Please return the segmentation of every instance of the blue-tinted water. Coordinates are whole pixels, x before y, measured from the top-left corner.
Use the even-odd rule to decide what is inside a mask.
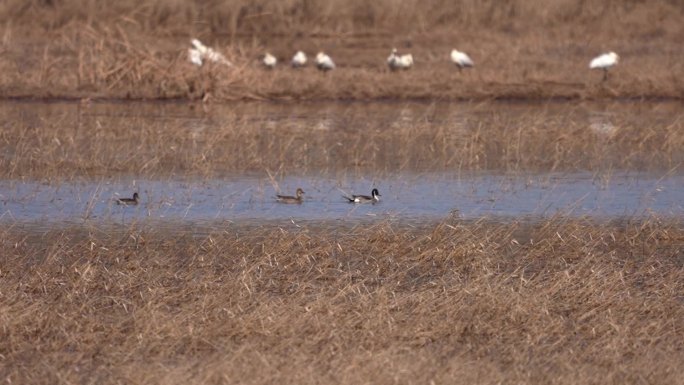
[[[276,181],[258,176],[225,178],[220,180],[115,180],[50,184],[33,181],[0,181],[0,220],[5,223],[32,222],[47,226],[60,223],[128,223],[146,221],[175,223],[182,222],[196,223],[221,221],[280,220],[356,220],[365,218],[419,220],[442,219],[452,215],[463,219],[492,218],[503,220],[543,218],[556,215],[605,219],[620,217],[643,217],[653,215],[673,217],[684,215],[684,175],[663,176],[640,173],[622,173],[598,176],[586,173],[529,175],[463,174],[434,173],[422,174],[403,174],[373,180],[362,178],[342,181],[316,177],[289,177]],[[373,187],[379,188],[382,197],[378,204],[350,204],[341,196],[351,194],[369,194]],[[303,204],[288,205],[275,202],[276,186],[285,194],[292,195],[298,186],[306,192]],[[139,206],[121,206],[116,204],[116,197],[130,197],[134,191],[140,192],[141,200]]]

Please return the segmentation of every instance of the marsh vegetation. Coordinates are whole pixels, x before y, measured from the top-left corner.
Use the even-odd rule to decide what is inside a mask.
[[[182,384],[230,383],[453,384],[545,383],[680,384],[684,360],[684,250],[683,203],[684,119],[681,102],[684,89],[683,5],[676,1],[529,1],[412,0],[146,1],[9,0],[0,4],[0,295],[0,382],[43,384],[101,383]],[[264,69],[258,58],[267,51],[286,64],[297,50],[330,53],[337,68],[324,74],[312,67]],[[187,47],[197,37],[227,57],[233,65],[191,65]],[[587,67],[592,57],[612,50],[621,56],[607,81]],[[416,59],[410,70],[391,72],[384,61],[393,46]],[[357,205],[342,201],[342,195],[369,193],[378,187],[383,197],[377,204]],[[453,48],[469,53],[476,67],[461,73],[448,59]],[[279,205],[274,194],[298,189],[307,191],[302,204]],[[115,204],[138,193],[137,205]],[[499,207],[509,211],[500,216],[487,214]]]

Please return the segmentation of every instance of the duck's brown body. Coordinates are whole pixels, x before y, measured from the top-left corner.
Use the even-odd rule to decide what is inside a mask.
[[[303,202],[303,198],[304,192],[300,187],[296,191],[296,196],[278,195],[276,195],[276,198],[279,202],[289,204],[300,204]]]

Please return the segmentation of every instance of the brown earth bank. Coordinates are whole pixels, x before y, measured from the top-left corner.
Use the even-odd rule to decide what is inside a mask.
[[[307,0],[265,1],[121,1],[114,3],[69,0],[15,1],[0,4],[0,97],[149,99],[260,100],[451,99],[681,99],[684,95],[684,46],[680,43],[684,33],[684,3],[677,1],[607,1],[597,2],[554,0],[540,4],[533,0],[487,1],[448,1],[444,0],[316,1]],[[211,63],[199,69],[188,62],[187,51],[194,36],[219,51],[235,64],[231,67]],[[310,58],[321,49],[331,55],[339,68],[324,75],[310,66],[296,72],[287,65],[295,50],[306,50]],[[602,73],[588,70],[590,58],[607,51],[619,52],[621,59],[606,82],[601,81]],[[414,54],[414,69],[392,74],[384,63],[392,47]],[[469,53],[476,63],[473,70],[459,72],[448,60],[452,47]],[[269,51],[285,63],[271,72],[259,65],[259,55]]]
[[[596,224],[587,221],[556,218],[537,224],[450,221],[416,226],[382,223],[346,226],[321,224],[296,227],[292,224],[256,226],[230,224],[202,237],[130,228],[93,229],[77,228],[35,233],[18,226],[3,226],[0,235],[0,381],[13,384],[120,383],[170,384],[217,383],[263,384],[268,383],[481,384],[510,383],[603,384],[681,384],[684,359],[684,230],[680,224],[663,223],[655,218],[646,221]]]

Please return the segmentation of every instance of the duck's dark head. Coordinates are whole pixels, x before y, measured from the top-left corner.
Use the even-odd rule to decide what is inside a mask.
[[[379,193],[378,189],[376,188],[375,187],[372,191],[372,195],[373,197],[380,196],[382,196]]]
[[[133,195],[133,199],[137,201],[138,199],[139,201],[139,195],[136,191]]]

